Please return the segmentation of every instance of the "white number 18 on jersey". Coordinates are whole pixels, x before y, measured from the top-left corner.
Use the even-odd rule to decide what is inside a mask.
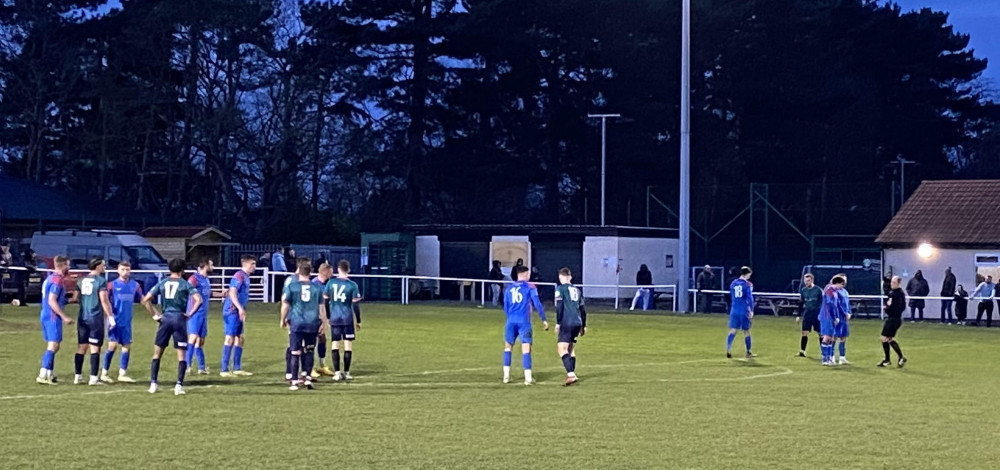
[[[743,298],[743,286],[739,285],[735,286],[734,287],[734,297],[737,298]]]

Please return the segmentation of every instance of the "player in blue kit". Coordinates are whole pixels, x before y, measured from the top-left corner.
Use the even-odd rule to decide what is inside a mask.
[[[845,314],[843,299],[840,292],[846,284],[845,277],[838,275],[833,277],[830,284],[824,289],[823,302],[820,314],[820,326],[821,344],[822,366],[832,366],[836,364],[833,359],[834,355],[834,344],[835,338],[838,333],[837,328]]]
[[[838,364],[843,365],[850,364],[846,357],[846,342],[849,336],[849,321],[852,316],[848,291],[846,289],[847,278],[846,274],[841,273],[836,275],[843,278],[844,282],[842,288],[838,290],[838,294],[840,305],[838,311],[840,314],[840,321],[835,325],[834,338],[839,347],[839,352],[840,356]]]
[[[548,332],[549,328],[544,310],[536,289],[529,284],[530,271],[525,265],[519,265],[513,269],[512,274],[516,281],[505,289],[504,296],[504,311],[507,317],[504,336],[505,343],[503,357],[503,383],[509,383],[513,344],[520,338],[522,347],[522,357],[525,385],[533,385],[532,370],[531,345],[533,339],[530,309],[533,305],[543,323],[544,330]]]
[[[101,375],[100,380],[106,383],[114,383],[109,374],[114,354],[118,345],[122,345],[122,350],[117,381],[134,384],[135,380],[127,375],[132,337],[133,305],[142,300],[142,290],[138,283],[130,278],[131,270],[130,262],[124,260],[118,263],[117,272],[119,277],[108,284],[107,289],[111,301],[112,311],[115,321],[115,326],[108,329],[108,348],[104,355],[104,365]]]
[[[187,325],[188,337],[188,347],[186,353],[186,360],[190,374],[195,358],[198,362],[197,374],[202,375],[209,373],[204,353],[204,346],[208,331],[208,320],[209,300],[214,297],[223,297],[212,292],[209,277],[214,269],[214,262],[210,259],[204,258],[200,261],[196,272],[188,278],[188,282],[197,290],[203,301],[188,321]],[[194,302],[190,298],[188,302]]]
[[[99,381],[100,359],[100,352],[105,336],[105,325],[113,329],[116,325],[107,290],[107,282],[105,276],[105,261],[101,259],[93,259],[88,264],[89,274],[78,280],[76,288],[80,304],[79,316],[77,322],[78,346],[75,358],[75,373],[74,384],[83,384],[82,370],[86,353],[90,352],[90,378],[88,384],[92,386],[103,384]]]
[[[562,268],[558,273],[560,284],[555,291],[555,304],[557,315],[555,329],[558,337],[557,344],[557,349],[567,373],[567,378],[564,385],[568,386],[577,382],[578,378],[575,371],[576,362],[575,347],[577,338],[585,334],[586,322],[586,313],[583,297],[579,289],[571,284],[572,274],[569,268]]]
[[[328,311],[330,326],[330,338],[332,346],[334,381],[347,380],[353,380],[350,371],[353,354],[352,345],[361,326],[361,317],[360,302],[362,298],[359,288],[355,282],[348,279],[351,264],[346,260],[340,260],[337,266],[338,276],[329,280],[324,290],[324,298],[328,303]],[[343,371],[340,370],[340,360],[339,345],[343,342]]]
[[[54,261],[55,272],[48,275],[43,283],[40,319],[44,341],[46,342],[46,349],[42,357],[40,370],[35,382],[46,385],[55,385],[57,381],[54,371],[54,359],[63,339],[63,325],[73,325],[73,319],[64,313],[63,309],[66,303],[65,291],[63,283],[69,269],[68,259],[64,256],[55,256]]]
[[[327,328],[327,319],[323,297],[323,286],[310,280],[311,264],[309,258],[299,258],[296,263],[297,277],[286,283],[283,289],[280,321],[281,327],[289,329],[289,364],[287,369],[292,375],[290,390],[298,390],[303,383],[307,389],[313,389],[311,373],[313,369],[314,351],[319,333]],[[301,366],[301,375],[298,374]]]
[[[729,325],[730,330],[727,338],[726,351],[726,358],[732,358],[731,350],[737,330],[742,330],[745,338],[746,353],[745,358],[750,359],[757,357],[752,353],[751,322],[753,317],[754,303],[752,291],[752,285],[749,281],[753,271],[748,267],[744,265],[740,270],[740,277],[732,282],[730,289],[731,307]]]
[[[170,276],[163,279],[144,296],[141,302],[155,320],[160,323],[154,342],[154,352],[151,363],[149,393],[155,393],[158,389],[158,377],[162,352],[173,338],[178,362],[177,379],[174,391],[174,395],[182,395],[186,393],[183,386],[187,366],[185,355],[187,348],[187,320],[196,312],[203,300],[195,288],[182,278],[186,262],[182,259],[172,259],[169,263]],[[163,310],[161,314],[151,302],[157,296],[163,296]]]
[[[244,335],[244,326],[246,314],[245,308],[249,299],[250,276],[256,269],[256,257],[248,254],[241,257],[242,270],[236,272],[230,281],[227,296],[223,305],[223,316],[225,328],[225,340],[222,355],[222,360],[220,377],[249,376],[254,374],[242,370],[242,357],[245,340]],[[231,356],[233,360],[233,371],[230,373],[230,360]]]

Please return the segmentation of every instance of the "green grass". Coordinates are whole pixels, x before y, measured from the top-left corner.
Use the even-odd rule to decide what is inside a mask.
[[[809,345],[810,359],[795,358],[799,332],[790,318],[756,318],[753,341],[759,358],[753,363],[722,358],[726,319],[722,316],[654,316],[595,314],[578,350],[580,384],[569,388],[560,387],[564,374],[555,351],[555,336],[536,325],[536,387],[499,384],[502,318],[498,311],[447,306],[367,304],[354,362],[355,382],[348,384],[323,383],[316,391],[291,392],[281,383],[287,334],[278,327],[276,307],[256,305],[250,311],[244,364],[258,375],[243,379],[192,376],[188,396],[174,397],[168,387],[150,397],[145,383],[95,388],[71,385],[73,345],[65,344],[55,367],[64,384],[50,388],[33,383],[44,347],[37,329],[37,309],[4,307],[0,327],[0,449],[4,468],[78,468],[111,465],[138,468],[189,466],[248,468],[327,466],[354,468],[866,468],[995,468],[999,459],[1000,415],[992,402],[1000,381],[1000,367],[995,353],[1000,331],[923,324],[903,326],[899,339],[911,362],[905,369],[879,369],[878,321],[854,321],[848,355],[855,365],[829,369],[818,365],[816,340]],[[137,321],[132,376],[147,378],[154,323],[142,316]],[[212,311],[207,353],[212,371],[218,371],[222,326],[217,309]],[[161,370],[162,383],[170,384],[176,368],[170,359]],[[515,359],[514,377],[520,377],[519,360]]]

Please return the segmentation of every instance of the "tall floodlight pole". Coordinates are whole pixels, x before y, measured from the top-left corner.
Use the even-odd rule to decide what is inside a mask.
[[[680,312],[687,312],[689,305],[689,283],[690,215],[690,76],[690,39],[691,5],[690,0],[682,0],[682,35],[681,68],[680,167],[679,204],[679,238],[677,259],[678,287],[679,292],[677,305]]]
[[[600,225],[605,227],[606,187],[606,123],[608,118],[620,118],[621,114],[588,114],[588,118],[600,118],[601,120],[601,178],[601,214]]]
[[[900,166],[900,209],[905,201],[905,166],[909,164],[914,164],[917,162],[906,160],[901,154],[897,156],[897,161]]]

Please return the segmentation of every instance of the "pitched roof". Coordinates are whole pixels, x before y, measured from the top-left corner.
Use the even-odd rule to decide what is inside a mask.
[[[919,186],[877,238],[876,242],[884,246],[911,246],[921,243],[929,243],[940,246],[967,247],[997,247],[1000,243],[1000,180],[948,180],[944,181],[925,181]]]
[[[144,230],[141,235],[148,238],[184,238],[191,239],[200,237],[211,232],[215,232],[225,239],[232,239],[228,234],[212,226],[179,226],[175,227],[151,227]]]
[[[114,222],[121,223],[123,217],[129,215],[111,205],[102,203],[94,198],[82,197],[28,180],[0,175],[0,216],[8,220],[78,222],[85,222],[89,224],[100,222]]]

